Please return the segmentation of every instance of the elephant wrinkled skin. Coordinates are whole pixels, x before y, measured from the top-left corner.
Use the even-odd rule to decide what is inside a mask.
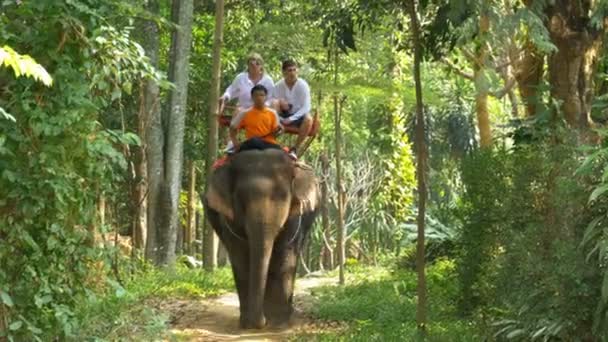
[[[236,154],[228,164],[214,171],[210,178],[208,189],[203,200],[208,220],[227,250],[231,262],[240,303],[240,323],[242,328],[263,328],[267,318],[270,325],[277,326],[287,324],[293,311],[292,305],[295,275],[299,252],[316,216],[319,199],[318,182],[311,168],[297,166],[282,150],[270,149],[261,151],[257,150],[246,151]]]

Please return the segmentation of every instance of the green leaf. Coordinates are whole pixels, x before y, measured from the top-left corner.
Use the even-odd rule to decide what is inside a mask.
[[[602,300],[603,303],[607,303],[608,301],[608,272],[605,272],[602,284],[602,288],[601,292]]]
[[[603,184],[595,189],[592,193],[589,198],[589,202],[596,200],[596,199],[607,191],[608,191],[608,184]]]
[[[0,47],[0,66],[4,66],[12,68],[16,77],[20,77],[22,75],[33,78],[41,82],[47,86],[51,86],[53,82],[52,78],[45,69],[34,60],[34,59],[27,55],[20,55],[7,45]]]
[[[0,108],[0,118],[2,118],[11,121],[16,122],[16,119],[12,115],[7,112],[1,107]]]
[[[23,322],[19,320],[19,321],[12,322],[9,326],[9,330],[14,331],[18,330],[19,329],[23,326]]]
[[[5,292],[0,290],[0,298],[1,298],[3,303],[8,306],[11,307],[15,306],[14,305],[14,304],[11,297]]]
[[[506,335],[507,339],[512,339],[516,337],[518,337],[524,334],[525,332],[525,330],[521,329],[516,329],[510,332],[510,333]]]

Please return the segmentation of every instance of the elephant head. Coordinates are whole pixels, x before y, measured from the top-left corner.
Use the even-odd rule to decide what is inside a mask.
[[[210,178],[203,202],[208,220],[227,250],[230,258],[240,303],[240,323],[243,328],[262,328],[266,323],[266,318],[272,326],[286,324],[293,310],[292,302],[295,274],[300,248],[315,219],[319,200],[318,183],[311,168],[294,163],[282,150],[268,149],[246,151],[236,154],[228,164],[214,171]]]

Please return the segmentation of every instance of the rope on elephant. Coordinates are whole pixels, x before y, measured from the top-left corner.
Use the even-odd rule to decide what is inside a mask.
[[[299,215],[298,225],[293,237],[291,239],[288,243],[288,245],[292,244],[298,235],[298,233],[300,229],[302,221],[304,201],[300,201],[300,211],[298,217]]]
[[[246,241],[245,239],[237,234],[231,229],[229,224],[227,224],[226,220],[223,216],[221,219],[221,221],[222,225],[233,235],[238,239],[242,241]]]

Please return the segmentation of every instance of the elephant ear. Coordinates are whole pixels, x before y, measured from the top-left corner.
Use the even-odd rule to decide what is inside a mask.
[[[318,182],[312,168],[302,163],[296,163],[294,169],[294,178],[292,184],[293,198],[290,212],[290,216],[299,215],[316,210],[319,203],[319,193]]]
[[[231,203],[230,186],[231,185],[230,168],[228,164],[215,170],[210,177],[209,181],[209,185],[205,196],[206,202],[208,206],[226,217],[230,220],[234,220],[234,215]]]

